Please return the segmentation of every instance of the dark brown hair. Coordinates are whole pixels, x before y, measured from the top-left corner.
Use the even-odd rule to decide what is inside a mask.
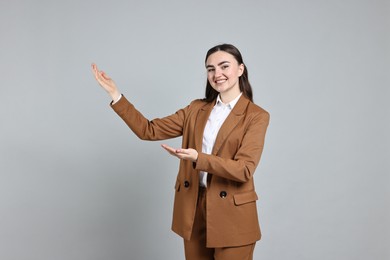
[[[212,47],[214,48],[209,49],[206,55],[205,63],[210,55],[218,51],[223,51],[228,53],[232,55],[237,60],[238,64],[243,64],[244,66],[244,70],[243,74],[239,78],[239,84],[240,90],[247,98],[253,102],[253,95],[252,88],[249,81],[248,76],[248,70],[246,66],[243,61],[242,55],[238,49],[234,46],[230,44],[223,44]],[[207,80],[205,93],[205,97],[203,100],[207,102],[211,102],[216,99],[219,93],[213,89],[208,80]]]

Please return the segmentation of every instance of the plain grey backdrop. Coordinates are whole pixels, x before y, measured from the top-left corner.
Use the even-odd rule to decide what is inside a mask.
[[[129,100],[150,119],[171,114],[194,99],[203,97],[206,79],[204,59],[207,50],[218,43],[232,43],[240,49],[247,64],[256,102],[272,114],[264,152],[255,176],[259,197],[258,205],[263,237],[255,249],[255,260],[347,260],[390,260],[389,168],[390,3],[384,0],[317,0],[165,1],[57,1],[0,0],[0,7],[0,246],[0,260],[65,260],[184,259],[181,239],[170,230],[175,180],[179,162],[160,148],[161,142],[145,142],[138,140],[109,107],[110,98],[96,83],[90,71],[90,63],[95,62],[112,77]],[[174,146],[180,146],[180,138],[163,142]]]

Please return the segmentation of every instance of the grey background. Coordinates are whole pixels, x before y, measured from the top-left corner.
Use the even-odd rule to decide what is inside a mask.
[[[209,48],[223,42],[233,43],[242,51],[254,90],[255,102],[270,112],[271,120],[261,163],[255,175],[257,190],[260,196],[258,204],[263,237],[255,249],[255,259],[270,260],[373,259],[384,260],[390,258],[389,170],[389,143],[390,1],[370,0],[289,1],[285,0],[237,1],[75,1],[10,1],[0,0],[0,98],[0,260],[159,259],[183,259],[182,240],[170,230],[175,178],[179,161],[164,152],[159,146],[161,142],[145,142],[138,140],[108,106],[109,98],[94,80],[90,71],[90,62],[95,62],[114,78],[120,89],[148,118],[165,116],[188,104],[193,99],[203,97],[205,82],[204,55]],[[163,142],[178,147],[180,138]]]

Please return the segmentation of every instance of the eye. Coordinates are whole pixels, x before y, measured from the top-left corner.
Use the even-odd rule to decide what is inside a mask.
[[[222,65],[221,68],[224,70],[228,68],[230,66],[226,65]]]
[[[209,68],[208,67],[207,72],[212,72],[216,70],[213,68]]]

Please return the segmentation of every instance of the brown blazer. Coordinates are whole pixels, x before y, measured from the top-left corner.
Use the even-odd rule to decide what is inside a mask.
[[[193,163],[187,160],[181,160],[175,186],[175,194],[173,214],[172,230],[186,240],[190,239],[195,214],[199,184],[199,171],[208,172],[207,207],[207,247],[228,247],[245,245],[255,242],[261,238],[256,206],[257,195],[255,191],[253,176],[260,159],[263,148],[266,131],[269,121],[269,113],[253,103],[242,95],[237,103],[219,130],[211,156],[202,152],[202,143],[203,133],[208,117],[216,102],[207,103],[201,100],[195,100],[186,107],[169,116],[149,121],[124,97],[112,106],[115,111],[139,138],[145,140],[162,140],[182,136],[182,148],[195,148],[199,153],[197,162]]]

